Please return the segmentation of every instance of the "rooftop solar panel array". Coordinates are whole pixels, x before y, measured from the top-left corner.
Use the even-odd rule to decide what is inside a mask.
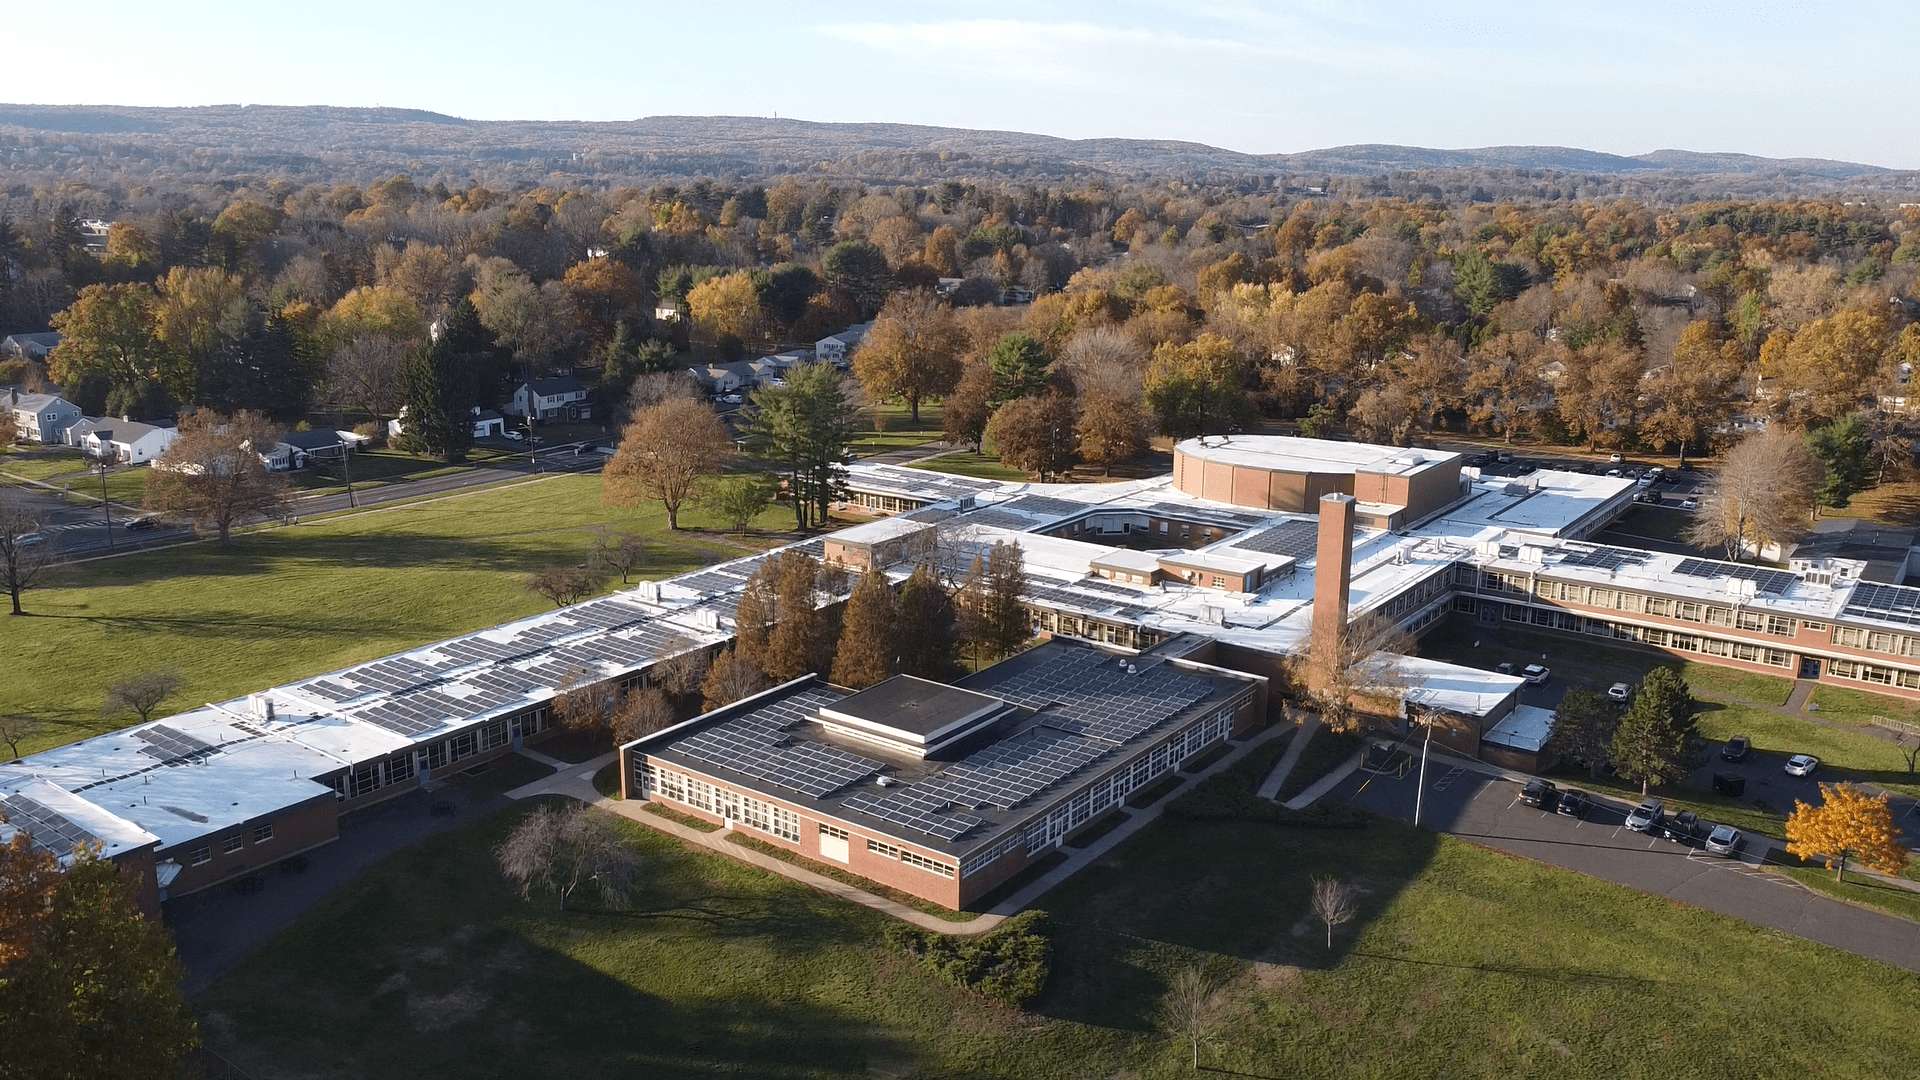
[[[1057,498],[1039,495],[1025,495],[1003,504],[1007,508],[1045,517],[1061,517],[1074,514],[1089,509],[1089,505]]]
[[[996,527],[1014,530],[1024,530],[1034,527],[1037,523],[1032,517],[995,508],[988,508],[969,513],[962,519],[966,524]]]
[[[808,689],[712,725],[690,737],[672,744],[672,750],[692,759],[723,768],[815,798],[822,798],[883,769],[881,762],[826,745],[793,739],[788,730],[814,715],[820,707],[840,699],[844,695],[825,689]]]
[[[1854,588],[1842,612],[1842,616],[1853,616],[1920,627],[1920,588],[1860,582]]]
[[[877,465],[860,468],[849,475],[848,484],[851,488],[906,496],[940,502],[995,489],[996,483],[919,470]]]
[[[999,696],[1037,710],[1048,710],[1043,720],[1047,726],[1115,744],[1125,743],[1163,724],[1208,695],[1212,686],[1205,680],[1177,672],[1162,665],[1152,665],[1132,676],[1104,654],[1072,651],[1022,671],[992,685],[973,687],[981,692]]]
[[[1232,525],[1242,528],[1251,528],[1262,524],[1269,520],[1267,516],[1239,512],[1211,506],[1159,502],[1139,507],[1116,507],[1112,509],[1124,509],[1157,517],[1181,518]]]
[[[1767,595],[1784,595],[1800,580],[1796,574],[1766,568],[1698,559],[1684,559],[1675,568],[1675,572],[1683,576],[1707,579],[1720,577],[1755,581],[1758,592]]]
[[[1643,564],[1651,556],[1650,552],[1610,547],[1599,547],[1591,549],[1570,549],[1561,558],[1558,565],[1573,567],[1612,570]]]
[[[172,764],[201,757],[214,751],[216,747],[198,738],[175,729],[165,724],[155,724],[133,731],[133,737],[147,743],[141,749],[141,753],[157,758],[164,764]]]
[[[1266,530],[1236,537],[1229,546],[1251,551],[1288,556],[1298,560],[1313,557],[1317,547],[1318,525],[1316,521],[1287,521]]]
[[[847,809],[863,813],[924,834],[950,841],[957,839],[983,823],[981,818],[955,810],[952,800],[922,784],[903,789],[887,790],[863,790],[848,797],[841,804]]]
[[[0,799],[0,808],[9,823],[29,834],[32,845],[43,849],[56,857],[66,858],[80,844],[99,841],[94,834],[36,800],[24,795],[14,794]]]

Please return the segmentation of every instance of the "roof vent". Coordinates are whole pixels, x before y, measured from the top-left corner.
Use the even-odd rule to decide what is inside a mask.
[[[1136,665],[1130,662],[1126,667],[1127,674],[1132,675],[1138,675],[1138,669]]]
[[[893,782],[890,777],[883,775],[876,775],[875,780],[876,785],[882,788],[891,786]]]

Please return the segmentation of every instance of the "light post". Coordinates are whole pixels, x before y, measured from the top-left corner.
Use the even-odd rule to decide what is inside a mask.
[[[1423,804],[1428,758],[1432,729],[1432,715],[1423,711],[1423,725],[1425,729],[1418,784],[1416,794],[1416,805],[1413,823],[1417,828],[1420,823]]]
[[[351,454],[353,447],[343,438],[339,446],[343,470],[343,474],[350,508],[357,507],[351,479]]]
[[[111,517],[111,505],[108,498],[107,475],[111,462],[105,453],[94,455],[94,466],[100,476],[102,496],[102,504],[108,544],[110,553],[115,549]]]

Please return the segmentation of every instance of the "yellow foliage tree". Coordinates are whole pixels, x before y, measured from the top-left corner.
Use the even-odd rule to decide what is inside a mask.
[[[695,323],[712,334],[716,340],[731,337],[744,341],[752,335],[758,324],[759,308],[758,293],[750,274],[743,271],[710,278],[694,287],[687,296],[688,309]]]
[[[1853,783],[1821,784],[1823,804],[1816,808],[1796,799],[1795,810],[1786,823],[1788,853],[1807,859],[1819,858],[1836,871],[1836,879],[1842,879],[1848,858],[1855,858],[1878,871],[1897,875],[1908,863],[1907,851],[1894,824],[1887,795],[1872,796]]]

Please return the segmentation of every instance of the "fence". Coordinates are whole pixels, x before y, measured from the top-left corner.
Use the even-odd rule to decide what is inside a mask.
[[[1874,714],[1870,719],[1870,723],[1874,726],[1902,733],[1909,736],[1920,737],[1920,723],[1890,718]]]

